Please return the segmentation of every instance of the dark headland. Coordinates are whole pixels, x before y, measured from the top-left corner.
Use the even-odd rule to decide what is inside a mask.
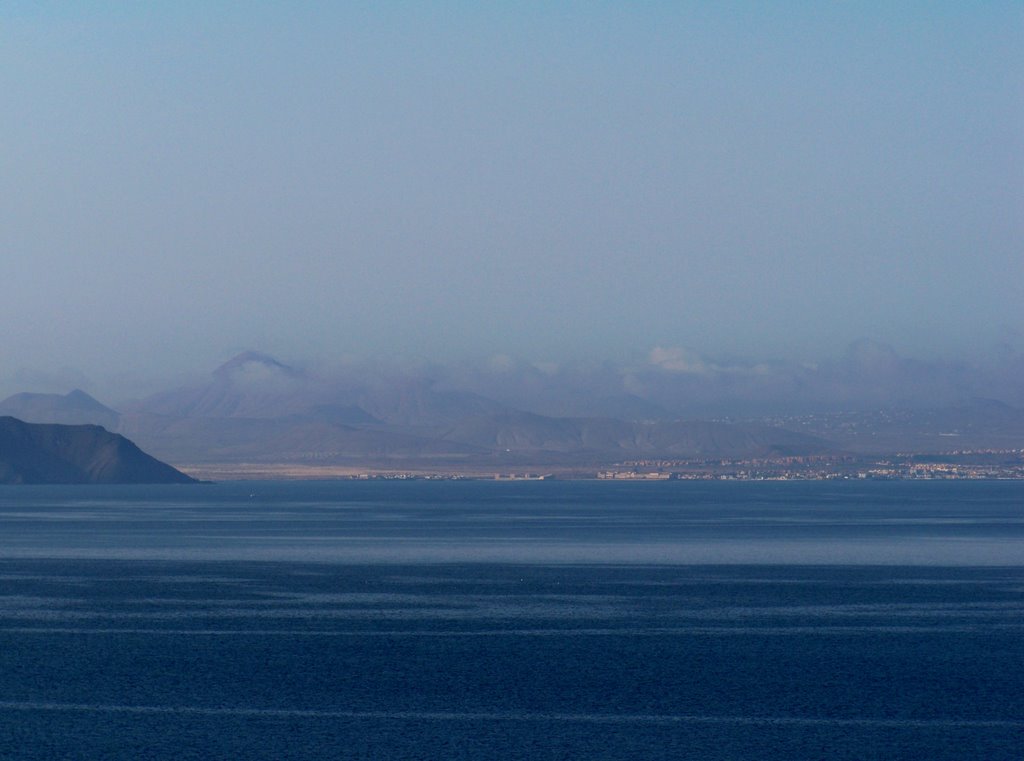
[[[0,484],[126,484],[193,483],[194,479],[145,453],[123,436],[112,433],[97,425],[28,424],[14,417],[0,417]]]

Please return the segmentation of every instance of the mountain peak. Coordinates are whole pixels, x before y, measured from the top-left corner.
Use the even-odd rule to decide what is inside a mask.
[[[290,376],[296,376],[301,375],[299,371],[277,360],[269,355],[255,351],[245,351],[235,356],[223,364],[214,371],[214,375],[221,376],[231,375],[240,370],[247,371],[255,370]]]
[[[45,423],[70,425],[93,424],[100,425],[109,429],[115,429],[118,425],[119,413],[103,404],[87,393],[78,388],[64,395],[22,392],[0,401],[0,415],[10,415],[27,422],[41,424]]]
[[[106,409],[106,407],[92,396],[83,390],[76,388],[64,395],[64,399],[78,406],[100,407]]]

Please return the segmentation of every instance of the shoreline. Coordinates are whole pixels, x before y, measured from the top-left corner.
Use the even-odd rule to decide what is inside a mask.
[[[662,469],[638,470],[616,465],[587,468],[524,468],[513,470],[486,468],[373,467],[348,465],[313,465],[278,463],[199,463],[174,465],[182,472],[201,481],[278,481],[350,480],[359,481],[404,480],[482,481],[513,482],[557,480],[561,481],[652,482],[677,481],[814,481],[937,481],[1024,480],[1024,467],[991,468],[957,465],[928,468],[908,468],[878,467],[875,462],[856,469],[793,469],[720,467],[703,469]]]

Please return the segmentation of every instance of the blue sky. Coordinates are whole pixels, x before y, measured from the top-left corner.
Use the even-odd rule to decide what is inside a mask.
[[[626,356],[660,346],[684,346],[705,354],[789,359],[830,355],[865,336],[922,357],[961,356],[1024,327],[1024,128],[1024,6],[1018,3],[750,3],[380,4],[260,3],[4,4],[0,11],[0,295],[0,369],[56,372],[70,367],[90,377],[149,376],[208,368],[241,348],[327,360],[344,355],[448,359],[501,352],[543,359]]]

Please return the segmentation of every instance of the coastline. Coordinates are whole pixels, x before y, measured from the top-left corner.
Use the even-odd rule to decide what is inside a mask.
[[[915,463],[913,456],[902,456],[906,461],[895,458],[872,460],[851,459],[839,462],[739,461],[699,462],[664,464],[618,463],[568,466],[532,465],[504,468],[484,464],[478,465],[454,464],[450,466],[413,463],[402,465],[395,463],[310,464],[302,463],[175,463],[176,468],[200,481],[413,480],[540,481],[544,480],[634,482],[688,481],[826,481],[847,480],[902,481],[1024,480],[1024,461],[994,463],[936,462]]]

